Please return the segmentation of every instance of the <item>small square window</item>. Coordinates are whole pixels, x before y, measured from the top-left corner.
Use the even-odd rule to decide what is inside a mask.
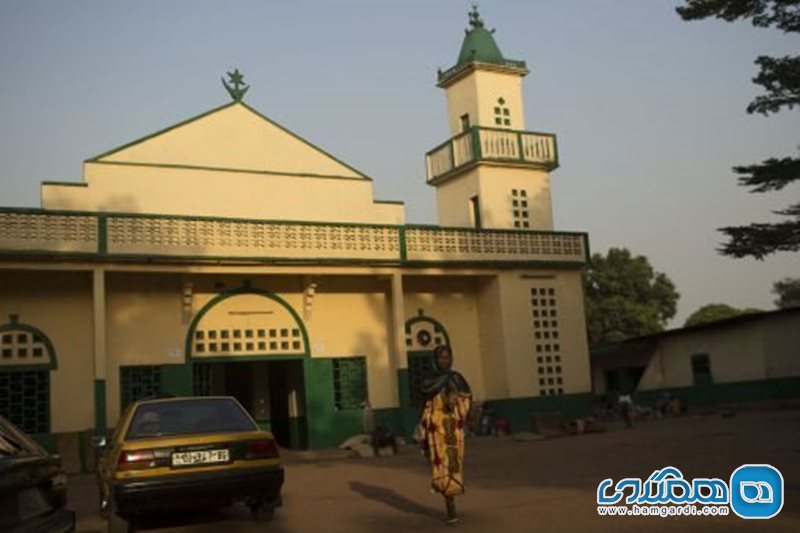
[[[236,329],[238,330],[233,330],[233,338],[241,338],[241,330],[240,330]]]
[[[555,355],[555,362],[560,362],[561,360],[561,356],[559,355]]]
[[[558,351],[560,350],[560,346],[559,344],[555,344],[553,345],[554,351]]]
[[[553,330],[552,335],[554,339],[558,339],[559,335],[558,331],[554,331]]]
[[[527,210],[522,210],[521,213],[522,218],[529,218],[529,214]]]
[[[288,337],[289,332],[288,329],[281,329],[280,332],[280,336],[283,337]]]
[[[554,290],[555,289],[551,288],[548,290],[548,294],[550,295],[554,295]]]
[[[204,352],[205,347],[203,343],[197,343],[195,346],[195,351],[198,353],[200,353]]]
[[[553,368],[550,366],[547,367],[547,372],[548,374],[553,372]]]
[[[537,320],[535,321],[534,322],[534,327],[539,328],[541,323],[539,323],[541,322]]]
[[[210,343],[209,346],[209,351],[214,352],[216,352],[218,347],[217,343]]]
[[[495,114],[500,114],[501,112],[501,108],[499,107],[494,107],[494,110]]]
[[[296,328],[292,329],[292,336],[295,337],[299,337],[300,335],[300,330]]]
[[[554,378],[551,377],[547,379],[548,386],[549,385],[554,385]]]
[[[277,342],[273,341],[271,342],[270,343],[270,350],[277,350],[278,345]]]
[[[301,343],[298,341],[293,341],[292,344],[292,349],[297,350],[299,350],[301,347]]]
[[[17,335],[17,342],[20,343],[27,343],[28,341],[28,335],[24,333],[22,333]]]
[[[221,351],[226,352],[228,352],[230,349],[230,344],[226,342],[225,343],[221,343]]]
[[[544,327],[548,327],[548,320],[547,322],[546,320],[541,322],[543,328]]]
[[[536,331],[535,334],[535,338],[537,339],[541,339],[542,334],[540,333],[542,332]]]
[[[539,302],[538,298],[532,298],[531,300],[531,304],[534,306],[538,306]]]
[[[554,389],[549,389],[549,395],[555,395],[556,393]]]
[[[520,193],[522,197],[526,197],[527,195],[527,191],[523,189],[523,190],[520,191]]]
[[[544,337],[545,339],[549,339],[550,337],[550,333],[549,331],[545,331],[544,333]]]
[[[514,207],[518,207],[519,202],[517,201],[519,200],[513,200],[512,202],[512,206]]]
[[[257,333],[258,338],[264,338],[266,335],[266,331],[263,329],[259,329],[258,328]]]
[[[288,350],[289,348],[289,344],[287,341],[283,341],[282,343],[281,341],[281,349],[284,350]]]
[[[240,342],[237,342],[233,343],[233,350],[237,352],[241,351],[242,349],[242,345]]]
[[[9,334],[6,334],[2,335],[2,342],[5,344],[11,344],[13,341],[13,335]]]
[[[511,122],[510,123],[510,119],[504,119],[503,121],[505,126],[510,126]]]
[[[412,346],[413,342],[411,338],[407,337],[406,340],[406,346]]]
[[[274,329],[270,329],[269,332],[269,337],[271,338],[275,338],[277,335],[277,330]]]
[[[258,350],[261,351],[265,351],[266,349],[266,342],[262,341],[259,341],[258,344]]]
[[[551,309],[550,311],[550,315],[551,317],[555,317],[557,314],[555,309]]]
[[[520,215],[519,216],[519,211],[515,210],[514,212],[513,210],[513,216],[515,217],[519,217]]]
[[[552,362],[552,357],[550,356],[546,356],[545,360],[549,363]]]
[[[515,228],[519,228],[520,226],[520,222],[518,221],[514,221],[514,226]]]
[[[2,357],[5,358],[11,358],[13,354],[13,353],[12,349],[8,348],[3,348],[2,351]]]
[[[43,349],[40,347],[34,347],[32,351],[33,358],[34,357],[39,358],[43,356]]]
[[[550,344],[546,344],[545,346],[545,350],[546,352],[550,352],[551,350],[551,346]]]
[[[529,228],[530,226],[528,221],[523,221],[523,227],[525,228]]]
[[[197,330],[195,334],[196,339],[201,340],[203,340],[205,336],[205,335],[204,331],[200,330]]]
[[[528,204],[526,200],[522,200],[521,203],[521,207],[526,208],[527,208]]]
[[[546,289],[542,288],[539,289],[539,294],[541,295],[545,295],[546,293]]]
[[[229,338],[229,331],[227,330],[221,330],[220,332],[220,336],[222,339],[226,339]]]
[[[512,189],[512,196],[517,196],[518,194],[518,190],[516,189]]]
[[[537,353],[541,353],[542,351],[542,345],[538,344],[537,343],[536,348]]]
[[[250,342],[247,342],[246,345],[246,350],[249,351],[254,351],[255,347],[254,343]]]
[[[508,116],[510,116],[510,110],[508,108],[504,108],[503,111],[503,115]]]
[[[544,374],[544,367],[540,367],[542,366],[538,367],[538,373],[541,374],[539,375]]]
[[[549,301],[550,306],[555,306],[556,304],[555,299],[552,299],[552,297]]]
[[[543,358],[540,356],[537,357],[537,362],[540,363],[542,363],[543,362]]]
[[[562,377],[557,377],[556,381],[558,385],[563,383],[563,381]]]
[[[253,330],[249,329],[248,329],[246,330],[245,331],[245,337],[248,338],[253,338]]]
[[[561,373],[562,369],[561,370],[561,366],[557,366],[555,367],[556,373]]]
[[[539,317],[539,311],[537,310],[533,310],[532,313],[534,317]]]
[[[540,389],[540,395],[542,396],[546,396],[546,390],[544,389]]]
[[[502,125],[502,119],[500,117],[496,117],[495,120],[495,124],[498,125]]]
[[[562,388],[558,388],[557,391],[557,392],[559,395],[563,395],[564,392]]]
[[[557,328],[558,326],[558,322],[556,320],[552,320],[551,323],[551,324],[553,328]]]
[[[18,348],[17,352],[17,356],[21,358],[24,358],[28,356],[28,352],[27,348]]]
[[[545,385],[545,379],[543,378],[539,378],[539,384],[541,385]]]
[[[211,339],[216,339],[217,337],[217,331],[215,330],[209,330],[208,333],[208,338]]]

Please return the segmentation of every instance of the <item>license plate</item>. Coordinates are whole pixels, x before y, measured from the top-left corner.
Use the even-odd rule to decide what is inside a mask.
[[[216,450],[205,450],[199,451],[177,452],[172,454],[171,459],[171,463],[173,467],[223,463],[230,461],[229,449],[218,449]]]

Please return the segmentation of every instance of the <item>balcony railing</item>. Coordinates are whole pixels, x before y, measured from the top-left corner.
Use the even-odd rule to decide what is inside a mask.
[[[330,263],[343,261],[373,264],[478,263],[492,262],[585,264],[588,247],[586,234],[580,233],[503,230],[479,230],[467,228],[444,228],[436,226],[405,226],[229,219],[222,218],[50,211],[38,209],[0,208],[0,256],[10,257],[33,256],[59,257],[80,256],[95,261],[122,259],[147,261],[154,260]]]
[[[473,127],[467,131],[454,137],[430,151],[426,154],[427,172],[427,179],[429,183],[445,178],[472,163],[483,161],[493,161],[519,164],[551,170],[558,166],[558,155],[555,135],[551,134],[481,127]]]

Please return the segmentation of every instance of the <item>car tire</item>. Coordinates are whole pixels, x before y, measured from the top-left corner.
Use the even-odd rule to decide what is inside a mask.
[[[250,505],[251,513],[255,522],[268,522],[272,520],[274,516],[275,508],[262,500],[254,503]]]

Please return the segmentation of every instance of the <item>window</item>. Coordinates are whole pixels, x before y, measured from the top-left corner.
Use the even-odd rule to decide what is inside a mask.
[[[0,370],[0,413],[25,432],[31,434],[49,432],[50,376],[50,370],[28,370],[24,371]]]
[[[361,409],[361,404],[367,399],[367,386],[366,359],[363,357],[333,358],[333,382],[335,407],[339,410]]]
[[[558,305],[556,289],[552,287],[544,287],[536,286],[530,288],[530,303],[532,311],[531,330],[532,351],[536,360],[537,373],[535,379],[541,380],[542,375],[547,376],[546,384],[549,388],[540,390],[542,396],[547,395],[563,394],[563,388],[550,389],[549,386],[558,385],[563,385],[563,364],[561,354],[561,345],[548,339],[558,339],[558,321],[549,319],[544,320],[540,318],[554,316]],[[516,197],[520,201],[523,197],[520,190],[512,190],[512,198]],[[540,385],[544,384],[540,381]]]
[[[467,114],[463,114],[459,119],[459,124],[460,130],[462,133],[467,131],[470,127],[470,122],[469,115]]]
[[[121,408],[123,409],[135,401],[144,398],[157,395],[162,393],[162,371],[161,366],[153,365],[144,365],[142,366],[124,366],[120,367],[120,374]]]
[[[498,99],[494,108],[495,126],[503,126],[507,127],[511,126],[510,110],[506,105],[506,101],[502,97]]]
[[[482,228],[482,224],[480,211],[479,196],[474,196],[470,198],[470,208],[471,212],[472,220],[474,227],[478,229]]]
[[[691,361],[693,378],[695,386],[706,386],[713,383],[712,375],[710,366],[710,362],[708,354],[697,354],[692,356]]]
[[[513,227],[517,229],[529,229],[531,226],[531,221],[527,190],[525,189],[511,189],[511,210]]]

